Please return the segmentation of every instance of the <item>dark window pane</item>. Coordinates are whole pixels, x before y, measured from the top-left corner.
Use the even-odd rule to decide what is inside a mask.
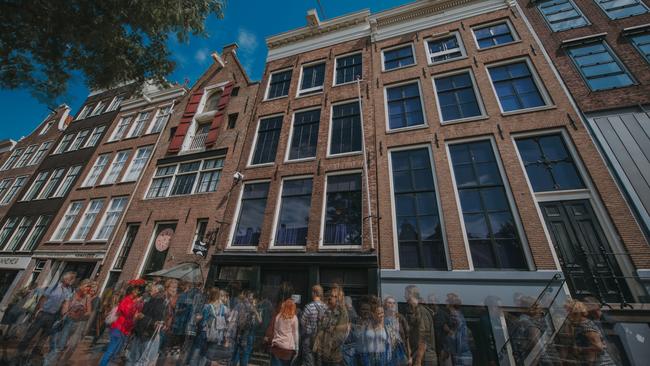
[[[291,79],[291,69],[286,71],[280,72],[272,74],[269,84],[269,88],[267,98],[269,99],[276,98],[288,95]]]
[[[294,117],[292,137],[289,155],[289,160],[301,159],[315,157],[317,145],[319,128],[320,114],[320,110],[314,110],[312,111],[300,112],[296,113]]]
[[[494,25],[476,29],[474,29],[474,32],[479,48],[485,48],[514,41],[514,38],[507,23],[501,23]]]
[[[464,73],[435,79],[435,83],[443,121],[446,121],[477,116],[481,114],[480,109],[469,73]]]
[[[537,86],[534,81],[526,62],[519,62],[517,63],[492,67],[488,69],[503,110],[505,112],[534,107],[543,106],[545,102]]]
[[[389,70],[406,66],[414,64],[415,60],[413,54],[412,45],[406,45],[406,46],[386,51],[383,52],[384,58],[384,69]]]
[[[332,109],[332,115],[331,138],[330,155],[361,151],[362,138],[361,133],[361,122],[360,111],[358,102],[336,105]]]
[[[307,66],[303,67],[302,79],[301,84],[301,94],[317,91],[312,89],[322,90],[324,80],[325,64],[323,63],[321,64]]]
[[[336,84],[340,84],[354,81],[358,75],[358,78],[362,76],[362,54],[349,55],[351,56],[340,57],[336,59]]]
[[[346,174],[327,177],[326,215],[325,219],[324,240],[323,245],[361,245],[362,217],[361,174]]]
[[[255,149],[251,163],[253,165],[274,162],[276,154],[278,142],[282,125],[282,115],[277,117],[266,118],[260,120]]]
[[[568,53],[581,73],[591,90],[599,90],[622,87],[628,86],[634,84],[634,81],[610,49],[602,42],[576,46],[568,49]]]
[[[269,183],[255,183],[244,185],[244,192],[242,196],[241,205],[239,216],[232,245],[235,246],[254,246],[258,245],[262,226],[264,218],[264,212],[266,205]]]
[[[275,245],[305,245],[307,237],[309,217],[309,213],[311,204],[312,178],[307,179],[289,180],[284,182],[282,195],[280,212],[277,225]]]
[[[394,129],[424,124],[424,118],[420,96],[419,88],[417,83],[387,88],[387,99],[389,114],[389,128]]]

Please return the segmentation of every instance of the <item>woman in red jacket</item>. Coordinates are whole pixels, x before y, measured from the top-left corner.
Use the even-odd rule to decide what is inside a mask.
[[[120,352],[126,340],[131,333],[137,319],[142,316],[141,312],[143,303],[141,297],[143,290],[144,280],[133,280],[129,282],[130,287],[127,290],[127,294],[120,302],[117,308],[117,312],[118,318],[111,324],[110,339],[107,349],[102,358],[100,364],[102,366],[107,366],[113,357]]]

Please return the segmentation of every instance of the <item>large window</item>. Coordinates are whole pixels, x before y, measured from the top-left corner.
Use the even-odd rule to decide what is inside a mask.
[[[3,250],[8,251],[15,251],[27,236],[31,230],[34,219],[31,217],[23,217],[21,221],[13,235]]]
[[[24,150],[23,148],[19,148],[14,150],[9,157],[5,162],[0,169],[1,170],[3,171],[11,169],[13,165],[14,165],[16,161],[22,154]]]
[[[429,64],[437,63],[458,58],[465,56],[465,52],[459,34],[453,31],[452,35],[446,37],[428,40],[426,40],[428,60]]]
[[[250,183],[244,185],[240,204],[239,213],[232,242],[232,246],[257,246],[259,243],[261,229],[264,219],[264,213],[266,205],[269,186],[268,182]]]
[[[141,112],[137,117],[132,126],[127,136],[129,138],[133,137],[137,137],[141,135],[145,129],[146,123],[148,121],[150,114],[150,112]]]
[[[203,109],[203,112],[211,111],[215,111],[218,109],[218,105],[222,94],[221,89],[218,89],[210,94],[207,99],[205,103],[205,105]]]
[[[297,246],[306,245],[311,204],[312,182],[312,178],[306,178],[302,179],[288,179],[283,182],[279,214],[277,220],[274,246]]]
[[[342,154],[362,151],[362,140],[360,108],[360,104],[357,100],[350,103],[333,105],[332,109],[331,126],[329,153],[331,155]]]
[[[408,66],[415,64],[415,58],[412,44],[407,44],[409,45],[400,46],[382,51],[383,59],[383,67],[385,71],[396,69]]]
[[[76,120],[81,120],[87,117],[90,112],[92,109],[93,108],[89,105],[85,105],[80,112],[77,117]]]
[[[343,56],[336,58],[336,65],[335,84],[337,85],[352,82],[356,80],[357,76],[360,78],[362,77],[362,54],[360,53],[351,55]]]
[[[26,176],[20,176],[22,177],[17,177],[5,195],[0,202],[0,205],[4,205],[9,204],[18,193],[23,187],[24,186],[26,182],[28,177]]]
[[[15,230],[16,226],[21,218],[19,217],[9,217],[5,222],[2,228],[2,230],[0,230],[0,248],[3,248],[5,244],[9,239],[14,230]]]
[[[115,110],[119,108],[124,98],[124,96],[117,96],[113,98],[113,99],[106,110],[106,112],[110,112]]]
[[[491,79],[501,107],[502,111],[507,112],[524,109],[544,106],[546,103],[542,94],[528,65],[524,60],[519,62],[496,66],[488,68]]]
[[[322,91],[323,87],[325,70],[325,63],[320,63],[316,64],[308,65],[302,67],[301,81],[300,85],[299,94],[304,95],[318,92]]]
[[[63,136],[62,140],[60,142],[54,152],[54,154],[59,154],[64,152],[67,151],[70,144],[75,135],[74,133],[70,133]]]
[[[318,139],[320,115],[320,109],[312,110],[297,112],[294,115],[292,133],[289,151],[288,160],[296,160],[316,157],[316,152]]]
[[[623,65],[605,43],[601,41],[572,47],[568,49],[569,55],[580,72],[590,89],[595,91],[623,87],[634,84],[632,77],[626,70]]]
[[[47,180],[49,172],[39,172],[33,182],[29,189],[22,198],[22,201],[28,201],[34,199],[40,191],[43,186]]]
[[[291,81],[292,70],[286,70],[272,73],[270,77],[267,93],[266,99],[271,99],[283,97],[288,95]]]
[[[0,200],[1,202],[4,197],[4,196],[8,191],[11,186],[12,181],[13,183],[13,178],[7,178],[0,181]]]
[[[101,211],[103,207],[104,201],[103,199],[95,199],[90,201],[89,205],[87,206],[86,210],[71,237],[71,240],[85,240],[93,225],[95,221],[97,216]]]
[[[466,143],[450,145],[449,149],[457,191],[459,196],[467,240],[469,244],[473,262],[475,268],[528,269],[522,244],[498,165],[490,141],[478,141]]]
[[[80,211],[83,206],[83,201],[77,201],[71,203],[61,220],[51,239],[53,241],[61,241],[65,239],[72,226],[76,220],[78,215]]]
[[[39,164],[45,155],[52,145],[52,141],[47,141],[43,143],[42,143],[39,148],[34,155],[29,163],[30,166],[33,165]]]
[[[152,152],[153,148],[152,146],[147,146],[138,149],[135,154],[126,173],[122,179],[123,182],[128,181],[136,181],[139,177],[142,171],[146,165]]]
[[[389,129],[396,129],[421,125],[425,125],[425,120],[418,81],[410,83],[386,88],[386,93],[388,116],[388,124]]]
[[[126,206],[128,201],[128,197],[118,197],[111,200],[107,209],[100,223],[93,236],[93,240],[108,240],[114,229]]]
[[[158,167],[154,175],[151,185],[147,194],[147,198],[151,198],[166,197],[170,195],[181,195],[216,191],[224,161],[222,157],[185,163],[178,165],[171,165]],[[194,184],[197,180],[198,175],[198,184]]]
[[[598,5],[600,6],[610,19],[618,19],[637,15],[647,13],[648,9],[645,5],[641,0],[595,0]]]
[[[435,77],[434,81],[441,119],[443,122],[458,120],[480,116],[483,115],[473,78],[468,70],[464,72],[447,76]]]
[[[103,101],[99,101],[95,107],[90,115],[91,116],[95,116],[101,114],[104,110],[106,106],[106,103]]]
[[[567,148],[561,135],[546,135],[517,139],[516,143],[530,181],[535,192],[562,190],[578,189],[585,188],[584,183],[579,174],[576,165]]]
[[[581,27],[588,24],[587,20],[572,0],[544,0],[537,2],[537,7],[549,25],[552,30],[556,32]]]
[[[508,22],[499,23],[481,27],[474,28],[473,31],[479,49],[487,48],[509,43],[515,41],[516,39],[512,31]]]
[[[647,32],[634,34],[629,37],[632,43],[635,47],[645,59],[648,62],[650,62],[650,31],[645,31]]]
[[[41,192],[38,194],[37,199],[45,199],[51,197],[58,187],[65,173],[66,168],[56,168],[50,175],[50,177],[47,183]]]
[[[127,150],[118,152],[113,160],[107,173],[102,180],[101,184],[112,184],[116,182],[127,161],[130,154],[130,150]]]
[[[283,116],[274,116],[276,117],[264,118],[259,121],[258,129],[253,154],[251,161],[251,165],[254,165],[274,162],[275,160],[278,142],[282,125]]]
[[[101,174],[104,170],[108,163],[111,154],[103,154],[98,156],[94,164],[88,174],[81,187],[89,187],[94,186],[97,182]]]
[[[126,233],[124,238],[118,255],[112,270],[119,270],[123,269],[124,265],[132,247],[136,237],[139,229],[139,225],[135,224],[131,224],[127,226]]]
[[[54,193],[52,197],[64,197],[68,192],[79,175],[81,171],[82,165],[78,165],[69,168],[67,172],[60,185]]]
[[[65,151],[71,151],[78,150],[82,145],[88,135],[89,135],[90,131],[88,130],[83,130],[78,132],[75,138],[68,149]]]
[[[106,128],[106,126],[98,126],[93,129],[91,134],[90,136],[84,145],[84,148],[89,147],[94,147],[99,141],[103,133]]]
[[[131,123],[133,117],[131,116],[125,116],[127,117],[122,117],[113,131],[112,135],[109,139],[109,141],[114,141],[122,139],[125,135]]]
[[[159,108],[149,128],[148,133],[158,133],[162,131],[170,117],[172,110],[172,105],[168,105],[163,107]]]
[[[391,153],[392,178],[393,182],[396,226],[399,248],[400,268],[424,268],[447,269],[447,265],[440,218],[429,150],[424,147],[410,150],[395,151]]]
[[[324,223],[323,246],[350,245],[361,245],[362,237],[362,186],[361,173],[353,173],[355,174],[335,175],[331,175],[327,176],[326,192],[326,201]]]
[[[24,242],[20,250],[23,251],[32,251],[38,244],[44,235],[51,218],[48,214],[43,216],[39,216],[32,230],[29,235]]]
[[[15,162],[14,168],[20,168],[26,165],[29,160],[33,155],[38,147],[38,145],[32,145],[27,147],[25,151],[20,157],[16,163]]]

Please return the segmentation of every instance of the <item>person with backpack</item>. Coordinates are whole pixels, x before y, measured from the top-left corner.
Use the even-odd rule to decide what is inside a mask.
[[[313,285],[311,293],[313,301],[306,305],[300,318],[301,334],[301,339],[302,361],[304,366],[315,366],[314,356],[312,350],[313,344],[316,334],[318,323],[325,313],[326,305],[320,300],[323,296],[323,288],[319,285]]]
[[[324,366],[338,366],[343,365],[344,360],[343,353],[343,345],[350,331],[350,322],[348,316],[348,312],[344,302],[345,295],[343,289],[337,285],[333,285],[329,292],[327,303],[328,308],[325,313],[320,323],[314,343],[313,347],[313,351],[317,359],[317,364]]]
[[[167,308],[164,295],[164,286],[161,284],[155,284],[150,287],[149,293],[150,297],[144,304],[140,315],[137,315],[133,331],[133,336],[130,343],[127,365],[148,365],[156,361],[160,344],[160,330],[165,319]]]
[[[409,328],[409,333],[408,337],[412,354],[412,366],[432,366],[437,365],[438,361],[435,345],[434,313],[422,303],[422,299],[418,288],[414,285],[410,285],[405,288],[405,299],[407,303],[405,315]]]
[[[188,361],[188,365],[205,365],[209,362],[213,365],[227,365],[232,356],[230,348],[228,345],[228,320],[230,312],[228,306],[222,303],[221,292],[218,288],[214,287],[208,291],[207,298],[207,303],[203,306],[201,314],[197,316],[196,322],[198,323],[198,333],[193,342]]]
[[[261,316],[258,310],[254,294],[249,290],[243,290],[240,295],[236,305],[230,315],[229,322],[229,342],[232,342],[233,350],[233,355],[231,361],[231,366],[247,366],[253,349],[255,339],[256,329],[262,322]]]

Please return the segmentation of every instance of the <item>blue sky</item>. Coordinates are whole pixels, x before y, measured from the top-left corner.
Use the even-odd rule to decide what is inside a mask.
[[[265,44],[265,37],[300,27],[306,24],[305,16],[308,9],[318,8],[317,0],[279,0],[273,1],[251,0],[247,1],[229,0],[226,6],[224,19],[220,20],[212,16],[207,21],[208,38],[193,37],[187,44],[178,44],[172,36],[170,48],[177,63],[176,69],[167,79],[181,83],[187,78],[192,83],[201,75],[211,62],[210,54],[214,51],[221,51],[222,46],[236,41],[239,46],[238,56],[252,79],[259,80],[263,71],[267,50]],[[9,138],[16,140],[32,131],[49,113],[48,107],[36,101],[26,90],[0,90],[0,108],[3,112],[0,118],[0,139]],[[320,0],[324,13],[318,12],[321,20],[368,8],[375,12],[403,4],[411,0]],[[73,113],[77,112],[88,93],[81,76],[76,76],[69,85],[67,94],[59,99],[58,103],[66,103],[72,107]]]

